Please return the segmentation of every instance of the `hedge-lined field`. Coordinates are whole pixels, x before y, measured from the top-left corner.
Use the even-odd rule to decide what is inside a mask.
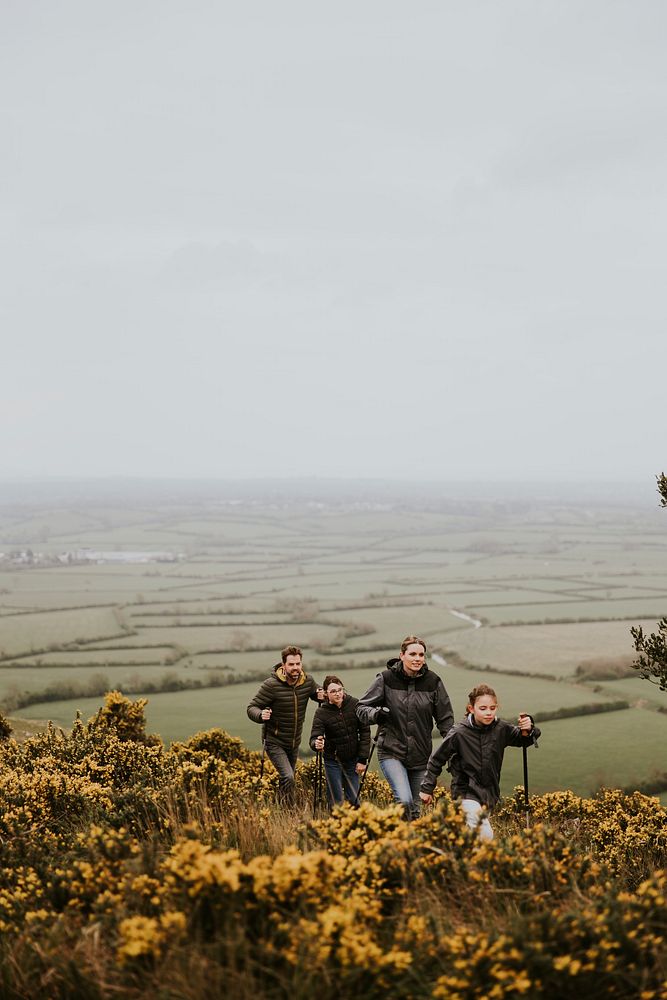
[[[165,502],[79,505],[0,509],[0,553],[29,547],[35,561],[11,564],[0,558],[0,708],[69,725],[78,707],[88,716],[99,706],[105,686],[150,694],[149,722],[166,740],[182,739],[201,728],[219,725],[256,745],[257,733],[244,715],[253,688],[278,659],[280,646],[289,642],[303,646],[306,665],[317,677],[342,672],[349,691],[358,695],[407,633],[420,633],[447,664],[432,658],[430,664],[443,674],[459,716],[471,685],[483,679],[496,685],[506,715],[523,709],[546,712],[625,698],[645,712],[647,732],[661,731],[667,716],[655,713],[664,701],[650,684],[622,678],[632,656],[630,625],[642,623],[650,631],[667,603],[666,545],[660,511],[549,502],[495,503],[477,499],[426,505],[351,501],[227,504],[208,498]],[[596,774],[614,772],[613,755],[602,768],[583,716],[572,721],[566,735],[580,750],[580,773],[567,777],[581,791],[592,791]],[[103,554],[148,554],[149,562],[57,563],[56,556],[87,547]],[[628,766],[638,779],[647,779],[656,768],[655,742],[630,743]],[[544,789],[562,787],[560,733],[556,726],[553,749],[545,756]],[[623,734],[637,725],[634,715],[616,712],[595,722]],[[150,554],[161,557],[170,552],[174,562],[150,561]],[[246,682],[233,691],[228,681]]]
[[[530,786],[536,792],[571,789],[582,795],[589,795],[602,785],[626,787],[665,770],[665,735],[667,731],[667,717],[659,713],[630,709],[597,715],[591,714],[540,723],[543,733],[539,751],[530,758]],[[153,694],[149,697],[146,713],[149,729],[158,733],[167,728],[181,740],[187,739],[195,729],[198,721],[206,727],[224,727],[227,718],[249,747],[258,750],[261,746],[261,728],[246,717],[246,707],[258,685],[251,683],[217,689],[188,692],[187,704],[191,712],[184,712],[183,696],[175,693]],[[29,710],[35,719],[47,720],[55,717],[58,724],[69,729],[77,708],[86,717],[96,710],[102,697],[78,699],[46,706],[31,706]],[[502,788],[506,795],[522,778],[521,754],[510,749],[506,752]],[[302,747],[305,751],[314,708],[308,710]],[[514,712],[501,712],[506,718],[514,718],[518,711]],[[373,672],[362,673],[370,681]],[[360,672],[355,671],[350,673],[355,678]],[[343,673],[346,685],[350,679]]]
[[[498,671],[513,670],[573,679],[579,665],[591,660],[613,660],[624,655],[626,664],[631,662],[635,654],[628,636],[629,622],[625,620],[577,623],[547,624],[470,629],[452,636],[446,647],[466,661],[480,666],[487,665]],[[646,620],[643,627],[651,632],[655,627],[655,621]]]

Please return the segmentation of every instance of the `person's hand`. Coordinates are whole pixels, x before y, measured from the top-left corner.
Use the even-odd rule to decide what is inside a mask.
[[[525,713],[520,713],[518,719],[518,727],[524,735],[528,735],[532,729],[532,721],[529,715]]]
[[[377,710],[377,713],[375,718],[375,722],[380,725],[387,723],[391,717],[391,713],[389,707],[383,706]]]
[[[365,764],[360,762],[356,764],[356,768],[355,769],[357,774],[360,775],[364,774],[367,768],[367,764]]]
[[[271,718],[272,712],[272,708],[264,708],[261,713],[261,717],[263,721],[267,721]]]
[[[325,738],[322,734],[315,739],[314,744],[315,749],[319,752],[324,749],[325,742]]]
[[[319,701],[324,701],[326,697],[326,694],[323,688],[319,687],[321,688],[317,688],[317,697]]]
[[[420,799],[426,804],[431,804],[433,800],[433,795],[431,794],[420,791],[419,794]]]

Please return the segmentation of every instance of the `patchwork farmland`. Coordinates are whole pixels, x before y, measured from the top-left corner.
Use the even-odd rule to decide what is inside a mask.
[[[257,749],[261,730],[246,719],[245,706],[287,642],[303,647],[307,669],[320,681],[326,673],[340,673],[351,693],[359,695],[408,633],[421,634],[429,643],[431,666],[441,672],[458,716],[463,713],[468,689],[482,679],[497,687],[504,716],[526,710],[544,719],[542,746],[533,757],[531,781],[534,792],[567,787],[584,796],[602,785],[639,786],[664,770],[667,697],[632,670],[631,624],[643,624],[650,632],[667,610],[667,524],[660,510],[609,501],[506,500],[502,502],[433,495],[428,499],[306,494],[289,498],[279,490],[238,498],[210,487],[199,494],[155,488],[123,497],[103,493],[15,498],[0,507],[0,700],[18,732],[23,718],[70,727],[78,710],[86,718],[95,712],[109,688],[148,698],[147,725],[167,742],[219,725]],[[520,780],[518,755],[507,753],[505,792]]]

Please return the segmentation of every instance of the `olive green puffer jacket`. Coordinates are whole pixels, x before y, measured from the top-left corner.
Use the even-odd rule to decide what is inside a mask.
[[[295,685],[289,685],[280,662],[273,669],[272,675],[264,681],[247,708],[248,717],[253,721],[264,725],[264,737],[274,740],[287,749],[299,747],[308,699],[318,701],[317,691],[318,687],[313,678],[303,673]],[[268,721],[263,722],[261,714],[264,708],[272,708],[272,715]]]

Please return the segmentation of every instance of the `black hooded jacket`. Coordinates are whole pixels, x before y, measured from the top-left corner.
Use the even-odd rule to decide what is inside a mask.
[[[450,699],[440,678],[424,664],[419,673],[413,676],[406,673],[399,657],[387,661],[387,667],[376,678],[357,705],[357,716],[363,723],[370,725],[380,722],[381,727],[377,745],[379,758],[396,758],[408,769],[424,767],[428,762],[432,749],[432,734],[434,721],[441,735],[445,736],[454,720]],[[385,722],[381,707],[389,708]]]
[[[340,707],[328,702],[323,703],[317,710],[314,717],[309,741],[311,748],[315,750],[314,741],[323,734],[325,738],[324,757],[328,760],[337,760],[344,764],[353,760],[359,763],[367,763],[370,746],[370,727],[359,720],[356,714],[357,699],[345,693]]]
[[[535,743],[542,733],[535,725],[525,737],[518,727],[502,719],[496,719],[489,725],[478,725],[471,712],[464,721],[457,723],[452,727],[440,746],[432,753],[420,791],[431,795],[444,765],[449,760],[449,769],[452,775],[451,792],[454,797],[474,799],[491,809],[500,799],[500,777],[505,747],[510,746],[528,746]]]

